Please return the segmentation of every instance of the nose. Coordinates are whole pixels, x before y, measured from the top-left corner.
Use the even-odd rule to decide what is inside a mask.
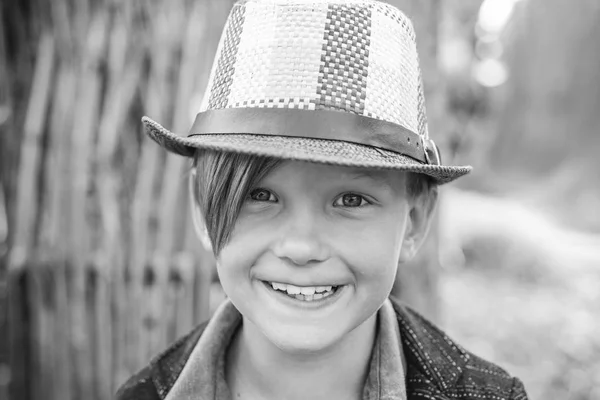
[[[329,256],[328,246],[321,240],[323,233],[317,223],[317,217],[306,212],[296,214],[283,224],[280,236],[276,241],[273,247],[274,254],[278,257],[299,266],[304,266],[319,262],[325,261]]]

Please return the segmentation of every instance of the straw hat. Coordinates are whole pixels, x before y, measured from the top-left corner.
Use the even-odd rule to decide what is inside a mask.
[[[218,48],[201,108],[187,137],[174,134],[146,116],[143,121],[150,137],[170,151],[186,156],[193,156],[197,147],[340,165],[405,170],[429,175],[442,185],[470,172],[471,166],[442,166],[437,147],[428,135],[422,82],[413,27],[409,19],[397,9],[385,3],[373,0],[244,0],[235,4],[227,20]]]

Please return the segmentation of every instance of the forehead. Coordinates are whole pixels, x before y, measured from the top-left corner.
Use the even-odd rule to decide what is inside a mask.
[[[395,188],[404,183],[406,178],[406,173],[402,171],[343,166],[301,161],[284,161],[276,168],[269,173],[265,178],[269,180],[289,180],[298,181],[303,179],[314,184],[321,182],[333,184],[343,182],[361,182],[389,186]]]

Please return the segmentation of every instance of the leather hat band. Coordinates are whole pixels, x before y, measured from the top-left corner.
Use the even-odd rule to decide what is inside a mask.
[[[198,114],[188,136],[207,134],[251,134],[309,138],[342,141],[372,146],[402,154],[410,157],[425,164],[439,164],[439,159],[434,162],[424,148],[425,144],[435,147],[432,141],[424,142],[421,136],[407,129],[400,125],[351,113],[331,110],[312,110],[277,108],[230,108],[226,109],[210,110]]]

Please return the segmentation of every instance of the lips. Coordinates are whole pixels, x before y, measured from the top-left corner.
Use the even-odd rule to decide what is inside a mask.
[[[321,286],[297,286],[289,284],[276,282],[264,282],[274,290],[286,295],[289,297],[308,302],[324,299],[334,294],[340,286],[329,285]]]

